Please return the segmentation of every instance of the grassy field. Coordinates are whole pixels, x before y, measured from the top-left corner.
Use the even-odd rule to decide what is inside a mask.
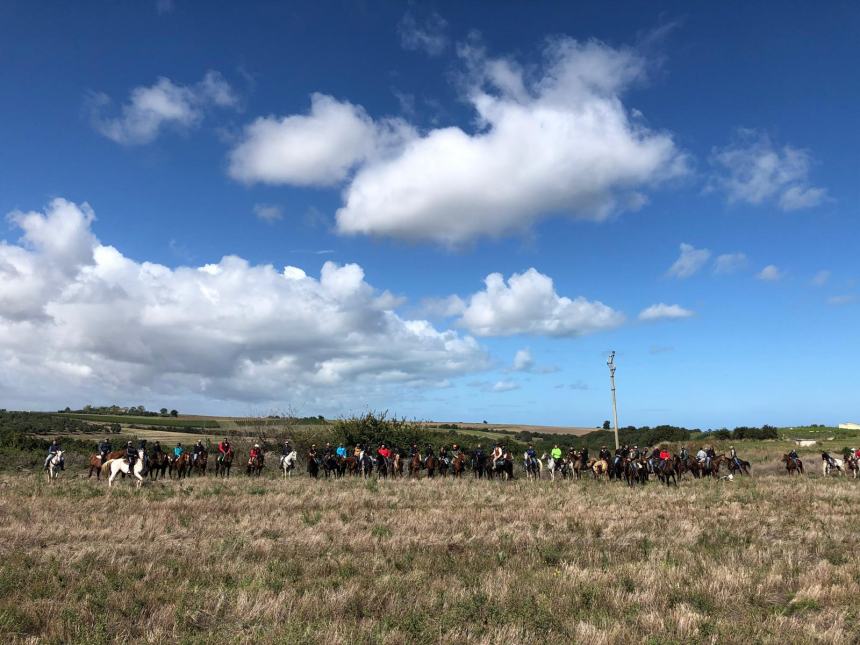
[[[0,642],[97,643],[132,640],[145,642],[476,643],[536,643],[554,640],[595,643],[792,643],[805,642],[856,643],[860,608],[860,536],[857,529],[860,480],[820,477],[814,450],[803,453],[816,475],[789,480],[777,461],[784,442],[748,442],[739,447],[754,464],[754,477],[730,481],[685,481],[675,490],[653,483],[641,490],[601,481],[558,482],[392,481],[312,481],[303,475],[283,482],[271,471],[258,481],[239,476],[227,482],[210,478],[150,484],[138,491],[124,481],[113,489],[85,479],[79,464],[72,464],[62,480],[49,485],[41,475],[3,471],[0,484]]]
[[[108,423],[131,424],[157,426],[174,427],[178,428],[189,427],[220,428],[219,422],[213,418],[201,417],[171,417],[149,416],[114,415],[61,413],[57,415],[88,421]]]

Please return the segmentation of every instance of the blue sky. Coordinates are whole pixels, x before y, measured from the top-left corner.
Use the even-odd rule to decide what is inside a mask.
[[[775,13],[770,2],[690,7],[689,3],[347,3],[243,3],[236,6],[162,2],[4,3],[0,7],[0,82],[8,90],[0,108],[0,213],[8,214],[0,257],[0,407],[37,408],[112,402],[244,415],[282,410],[336,416],[372,407],[424,419],[595,425],[610,416],[606,351],[617,350],[620,423],[701,426],[843,422],[857,417],[860,296],[857,262],[860,132],[856,126],[860,11],[850,3],[786,3]]]

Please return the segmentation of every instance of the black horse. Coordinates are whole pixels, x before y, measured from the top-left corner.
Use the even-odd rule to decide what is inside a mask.
[[[319,463],[316,457],[308,454],[307,461],[307,471],[309,476],[313,478],[318,478],[319,472]]]

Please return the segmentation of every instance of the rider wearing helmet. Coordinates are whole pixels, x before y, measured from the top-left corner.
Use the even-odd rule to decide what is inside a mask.
[[[128,441],[126,447],[126,457],[128,461],[130,470],[133,467],[138,456],[137,450],[134,447],[132,441]]]
[[[60,451],[60,445],[58,440],[54,439],[50,445],[48,449],[48,454],[45,460],[44,465],[44,469],[47,469],[50,461],[56,453]],[[60,468],[64,470],[62,459],[60,463]]]
[[[426,462],[427,464],[428,459],[434,456],[434,451],[432,445],[428,443],[425,449],[424,462],[426,466]]]
[[[253,447],[250,449],[249,456],[249,464],[251,464],[258,458],[262,457],[262,451],[259,443],[255,443]]]
[[[106,437],[98,444],[98,450],[101,462],[103,465],[107,460],[107,456],[112,450],[112,446],[108,438]]]
[[[598,454],[598,458],[605,461],[609,463],[611,459],[611,454],[605,445],[601,447],[601,448]]]
[[[192,462],[196,462],[196,461],[201,454],[205,452],[205,449],[203,445],[201,440],[198,440],[194,446],[192,452]]]

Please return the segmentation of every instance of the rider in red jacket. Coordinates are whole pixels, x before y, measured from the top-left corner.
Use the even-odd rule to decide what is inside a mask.
[[[390,458],[391,454],[391,449],[387,448],[385,444],[382,444],[378,450],[377,452],[379,456],[380,456],[386,459]]]

